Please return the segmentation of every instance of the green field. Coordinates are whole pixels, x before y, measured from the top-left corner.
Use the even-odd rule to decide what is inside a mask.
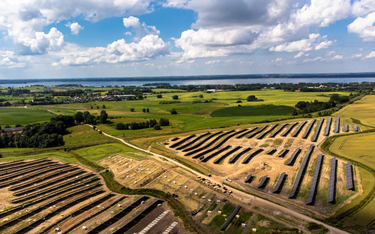
[[[217,110],[212,112],[211,115],[213,117],[226,117],[247,116],[282,116],[291,115],[294,108],[289,106],[284,106],[264,105],[260,105],[258,106],[251,106],[231,107]]]
[[[52,117],[55,116],[55,115],[45,110],[38,110],[22,108],[16,108],[0,107],[0,124],[3,128],[5,124],[6,125],[10,125],[13,126],[17,124],[23,124],[21,125],[32,123],[47,121]]]
[[[63,136],[65,144],[65,146],[75,145],[89,143],[97,142],[101,142],[111,140],[107,137],[106,137],[98,132],[93,130],[92,128],[86,125],[79,125],[71,127],[66,130],[69,131],[69,134]]]

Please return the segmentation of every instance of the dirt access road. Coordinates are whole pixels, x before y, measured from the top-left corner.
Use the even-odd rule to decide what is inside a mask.
[[[275,212],[287,213],[297,218],[304,220],[308,222],[314,222],[323,225],[329,229],[331,233],[338,234],[350,234],[347,232],[339,229],[307,216],[286,208],[277,204],[268,201],[260,198],[256,198],[253,196],[233,188],[230,189],[233,191],[233,197],[243,202],[249,202],[252,204],[256,204],[257,207],[261,207],[267,210],[271,210]],[[192,169],[174,160],[162,155],[143,149],[123,140],[123,139],[115,137],[104,132],[101,133],[106,136],[117,140],[128,146],[143,152],[148,153],[154,156],[163,158],[185,169],[190,171],[196,175],[209,180],[214,183],[221,184],[222,182],[217,181],[213,178],[192,170]],[[87,125],[92,128],[92,125]],[[96,128],[97,131],[101,131],[100,130]]]

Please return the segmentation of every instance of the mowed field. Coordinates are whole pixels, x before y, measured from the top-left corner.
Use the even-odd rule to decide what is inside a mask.
[[[51,117],[55,116],[55,115],[45,110],[37,110],[22,108],[15,108],[1,107],[0,110],[0,126],[3,126],[8,124],[14,126],[12,125],[19,124],[26,124],[40,122],[48,121]]]

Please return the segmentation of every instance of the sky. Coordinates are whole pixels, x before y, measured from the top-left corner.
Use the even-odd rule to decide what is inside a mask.
[[[0,0],[0,79],[55,78],[110,77],[175,76],[241,74],[300,73],[322,73],[375,72],[375,0],[369,0],[63,0]]]

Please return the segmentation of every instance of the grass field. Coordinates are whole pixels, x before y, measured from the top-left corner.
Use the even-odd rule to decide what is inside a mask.
[[[98,161],[106,157],[110,156],[114,154],[121,154],[132,157],[133,156],[137,157],[137,153],[140,153],[140,151],[136,150],[125,145],[120,143],[111,143],[109,144],[104,144],[96,146],[88,147],[83,148],[76,151],[77,154],[84,157],[93,162]],[[147,154],[142,152],[143,156]]]
[[[53,158],[61,161],[67,163],[71,163],[78,164],[78,161],[73,157],[69,154],[65,152],[61,151],[52,151],[54,152],[38,153],[23,154],[11,155],[4,155],[2,156],[4,157],[0,158],[0,162],[15,160],[28,160],[42,158]]]
[[[246,116],[276,116],[291,115],[292,112],[294,108],[289,106],[284,106],[264,105],[261,105],[257,106],[231,107],[217,110],[212,112],[211,115],[213,117],[225,117]]]
[[[15,108],[1,107],[0,110],[0,125],[3,127],[8,124],[12,126],[16,125],[17,124],[21,124],[25,125],[26,124],[39,122],[48,121],[51,117],[55,116],[55,115],[45,110],[37,110],[22,108]]]
[[[67,129],[70,133],[66,135],[63,136],[65,144],[65,146],[81,144],[89,143],[106,141],[109,140],[108,137],[106,137],[98,132],[93,130],[92,128],[86,125],[76,125],[78,126],[74,126]]]

